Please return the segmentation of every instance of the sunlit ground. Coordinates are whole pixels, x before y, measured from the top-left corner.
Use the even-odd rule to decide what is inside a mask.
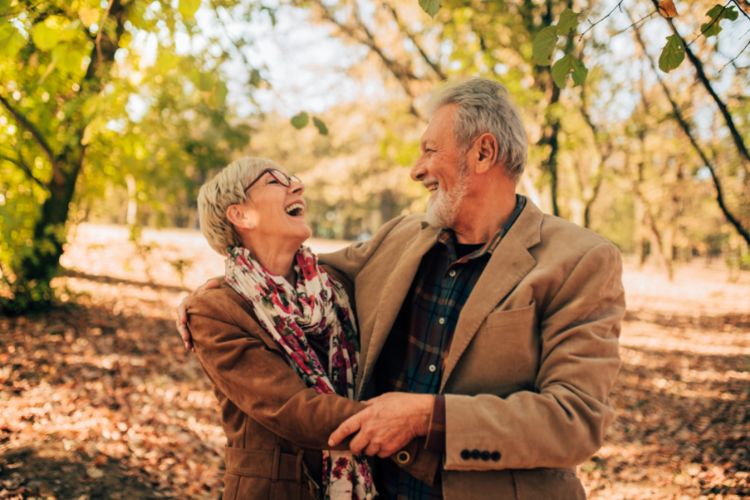
[[[63,259],[67,274],[55,282],[68,304],[48,314],[0,321],[0,497],[51,496],[68,497],[216,497],[221,487],[223,434],[219,427],[213,394],[194,356],[184,352],[173,326],[173,310],[185,291],[224,271],[222,262],[194,231],[146,231],[138,249],[127,240],[127,231],[122,227],[81,225]],[[719,261],[708,265],[703,261],[679,269],[672,284],[658,270],[626,264],[625,279],[629,310],[622,332],[623,367],[612,400],[619,413],[602,449],[579,469],[590,498],[735,498],[750,494],[750,439],[750,274],[731,275]],[[318,250],[337,248],[341,242],[312,241],[310,246]]]

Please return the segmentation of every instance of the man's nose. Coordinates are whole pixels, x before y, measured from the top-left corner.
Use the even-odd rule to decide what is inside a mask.
[[[410,177],[415,181],[421,181],[426,175],[426,170],[420,157],[416,162],[410,171]]]

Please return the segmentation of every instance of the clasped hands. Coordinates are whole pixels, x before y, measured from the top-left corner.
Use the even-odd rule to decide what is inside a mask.
[[[348,437],[354,435],[349,444],[350,451],[355,454],[363,454],[385,458],[390,456],[402,449],[414,438],[427,435],[434,402],[434,395],[390,392],[363,402],[366,408],[342,422],[329,438],[328,443],[331,448],[338,446]]]
[[[331,448],[337,447],[348,437],[354,435],[349,444],[349,448],[352,453],[386,458],[401,450],[414,438],[427,435],[434,402],[434,395],[397,392],[390,392],[363,402],[367,407],[346,420],[330,435],[328,443]],[[184,299],[178,308],[176,321],[176,325],[186,349],[194,350],[190,333],[187,327],[187,313]],[[206,282],[199,290],[219,287],[220,279],[216,278]]]

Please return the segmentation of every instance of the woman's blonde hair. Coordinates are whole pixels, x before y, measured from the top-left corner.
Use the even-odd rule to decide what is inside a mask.
[[[268,159],[253,157],[244,157],[229,164],[203,185],[200,189],[197,200],[200,228],[209,245],[222,256],[226,256],[229,247],[242,244],[232,224],[227,218],[226,213],[230,205],[242,203],[247,200],[244,189],[248,182],[257,177],[266,168],[279,168],[276,163]]]

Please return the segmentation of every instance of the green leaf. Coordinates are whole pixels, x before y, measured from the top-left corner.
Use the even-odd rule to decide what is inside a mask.
[[[663,72],[668,72],[678,67],[684,59],[685,55],[685,48],[682,39],[677,35],[672,35],[667,38],[667,42],[663,49],[659,58],[659,67]]]
[[[580,14],[575,12],[568,8],[566,8],[561,14],[557,26],[557,35],[564,35],[571,31],[573,31],[577,28],[578,24],[578,18]]]
[[[440,0],[419,0],[419,4],[422,9],[433,18],[436,15],[440,8]]]
[[[64,31],[67,21],[60,16],[52,16],[46,18],[43,22],[35,24],[32,30],[32,39],[35,45],[42,51],[48,51],[55,47],[58,43],[66,37]]]
[[[567,82],[567,75],[572,74],[573,81],[575,86],[583,84],[587,76],[588,71],[583,62],[575,57],[571,54],[566,54],[554,63],[551,69],[551,73],[554,83],[560,88],[564,88]]]
[[[262,80],[260,71],[257,69],[253,69],[250,73],[249,80],[249,84],[252,86],[256,87],[260,84]]]
[[[184,20],[191,20],[194,16],[201,4],[201,0],[179,0],[179,11]]]
[[[73,44],[65,43],[63,44],[58,44],[52,51],[52,56],[57,66],[64,72],[71,75],[75,75],[81,72],[84,56],[79,47],[78,47]]]
[[[0,24],[0,55],[10,58],[13,58],[20,50],[25,45],[26,41],[19,31],[11,23]]]
[[[588,70],[583,62],[580,59],[574,58],[572,77],[575,86],[581,85],[585,82],[588,72]]]
[[[313,117],[313,123],[314,125],[317,129],[320,135],[328,135],[328,129],[326,125],[321,119],[317,117]]]
[[[302,129],[307,125],[309,121],[309,117],[307,112],[301,112],[291,118],[290,123],[297,129]]]
[[[734,6],[730,6],[726,8],[720,4],[716,4],[705,13],[710,19],[708,22],[701,25],[701,33],[707,37],[718,35],[722,30],[720,23],[722,19],[727,19],[734,22],[738,17],[738,13]]]
[[[554,83],[560,88],[564,88],[566,84],[567,76],[573,69],[573,56],[569,54],[566,54],[552,65],[551,73]]]
[[[532,58],[534,63],[541,66],[546,66],[550,64],[551,57],[557,41],[557,34],[555,26],[549,26],[544,28],[534,37],[532,51]]]

